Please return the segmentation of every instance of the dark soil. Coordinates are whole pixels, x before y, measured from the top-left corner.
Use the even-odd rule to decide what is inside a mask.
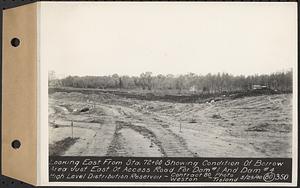
[[[237,91],[226,92],[216,93],[209,93],[187,94],[155,94],[150,91],[146,93],[135,91],[130,92],[122,90],[97,89],[87,88],[49,88],[48,92],[51,94],[57,92],[68,92],[66,93],[75,92],[79,92],[85,94],[111,94],[115,96],[141,100],[154,101],[174,102],[181,103],[199,103],[212,102],[220,101],[226,99],[234,99],[252,96],[267,95],[280,94],[281,92],[266,88],[266,89],[249,90]]]
[[[74,144],[77,143],[75,142],[79,139],[78,137],[74,138],[68,137],[64,139],[56,142],[54,144],[50,144],[49,147],[49,156],[60,156],[64,154],[64,152]]]

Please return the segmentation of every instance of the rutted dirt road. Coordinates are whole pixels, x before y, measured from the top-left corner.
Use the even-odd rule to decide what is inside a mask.
[[[240,99],[219,101],[214,103],[176,103],[138,100],[119,97],[112,94],[91,94],[57,92],[49,95],[50,155],[122,156],[171,157],[291,157],[292,112],[291,95],[268,95],[244,98]],[[56,149],[55,144],[60,143],[72,135],[71,122],[73,122],[73,136],[74,142],[65,144],[60,150]]]

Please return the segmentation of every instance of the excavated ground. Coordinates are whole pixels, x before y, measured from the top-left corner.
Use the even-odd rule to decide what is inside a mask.
[[[292,129],[292,95],[288,94],[255,96],[233,99],[227,99],[211,103],[182,103],[142,100],[123,97],[108,93],[86,94],[78,92],[54,92],[49,95],[49,118],[50,154],[57,155],[82,156],[95,156],[172,157],[291,157]],[[73,136],[71,128],[71,122],[73,122]],[[65,147],[54,147],[58,144]],[[64,144],[64,140],[69,142]]]

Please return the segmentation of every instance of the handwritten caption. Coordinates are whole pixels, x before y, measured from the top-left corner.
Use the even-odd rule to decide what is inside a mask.
[[[66,157],[57,156],[49,158],[49,181],[56,182],[138,182],[291,182],[292,160],[285,158],[148,158],[136,157],[132,158],[126,157]]]

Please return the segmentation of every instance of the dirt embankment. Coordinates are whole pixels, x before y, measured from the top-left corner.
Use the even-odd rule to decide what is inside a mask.
[[[232,99],[228,98],[210,103],[186,103],[142,100],[124,97],[118,95],[96,91],[91,93],[68,91],[70,92],[55,92],[49,95],[50,150],[57,144],[71,135],[70,125],[72,121],[74,126],[74,138],[79,137],[71,146],[65,147],[66,151],[57,153],[61,155],[121,156],[192,157],[291,157],[292,121],[292,96],[288,94],[274,95],[262,95]]]
[[[52,144],[50,144],[49,151],[49,155],[51,156],[60,155],[64,155],[67,150],[73,145],[74,145],[79,138],[78,137],[76,138],[67,137]]]
[[[100,95],[111,94],[116,96],[123,97],[131,99],[145,100],[152,101],[175,102],[182,103],[201,103],[213,101],[218,101],[228,99],[234,99],[252,96],[269,95],[280,94],[281,92],[268,89],[251,90],[239,91],[226,92],[216,93],[209,93],[187,94],[165,94],[162,92],[158,93],[153,91],[147,92],[134,91],[116,90],[93,89],[85,88],[49,88],[49,94],[57,92],[65,92],[69,93],[73,92],[77,92],[85,94],[93,94]]]

